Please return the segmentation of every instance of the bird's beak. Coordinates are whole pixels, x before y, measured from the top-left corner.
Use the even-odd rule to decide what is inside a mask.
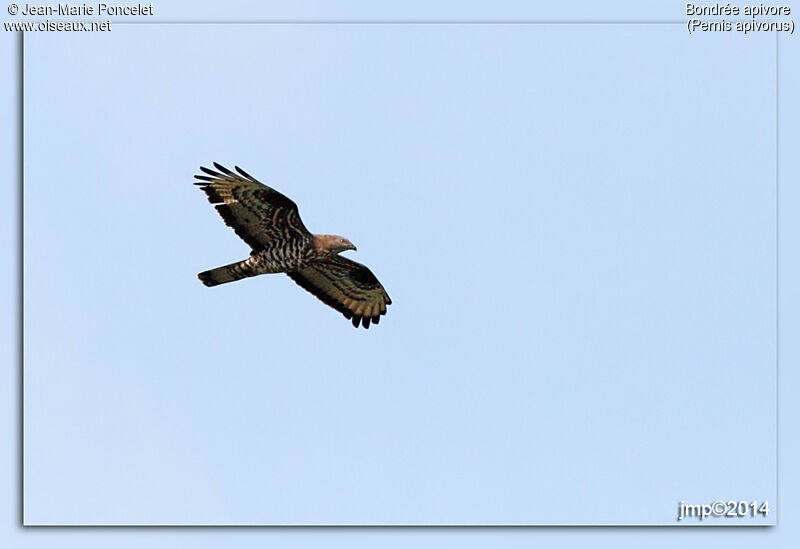
[[[355,245],[351,244],[350,247],[353,251],[357,251],[357,247]]]

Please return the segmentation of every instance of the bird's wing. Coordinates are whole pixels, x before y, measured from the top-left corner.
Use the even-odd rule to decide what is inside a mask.
[[[216,171],[204,167],[200,168],[206,175],[194,175],[200,181],[195,183],[207,194],[209,202],[216,205],[216,209],[228,226],[254,250],[259,250],[274,242],[306,237],[310,234],[300,219],[297,206],[292,200],[275,190],[259,182],[236,165],[237,175],[215,162]]]
[[[371,271],[365,266],[335,254],[332,258],[314,264],[301,270],[287,273],[295,282],[325,303],[343,314],[346,318],[351,319],[354,326],[358,328],[359,322],[365,328],[369,328],[370,322],[378,324],[381,316],[386,314],[386,306],[391,304],[391,300],[383,287]]]

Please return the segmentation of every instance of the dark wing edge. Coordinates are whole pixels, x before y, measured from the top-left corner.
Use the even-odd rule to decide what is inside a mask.
[[[207,196],[209,203],[213,204],[225,223],[234,230],[237,235],[255,250],[263,248],[275,235],[270,235],[266,222],[273,218],[272,213],[277,209],[284,211],[283,218],[294,232],[300,234],[310,234],[300,219],[297,204],[281,193],[261,183],[239,167],[235,165],[236,174],[218,163],[213,164],[217,171],[201,166],[200,170],[206,175],[194,175],[198,181],[194,183],[202,189]],[[254,232],[254,228],[262,229]]]
[[[366,266],[337,255],[327,261],[321,262],[301,270],[287,273],[290,278],[321,301],[341,313],[356,327],[361,326],[368,330],[370,323],[379,324],[381,316],[386,314],[387,308],[392,302],[386,291],[374,275]]]

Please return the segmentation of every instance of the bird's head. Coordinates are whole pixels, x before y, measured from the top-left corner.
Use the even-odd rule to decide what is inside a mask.
[[[357,250],[356,246],[351,243],[348,239],[337,235],[323,235],[315,237],[315,245],[319,251],[326,251],[333,254],[337,254],[347,250]]]

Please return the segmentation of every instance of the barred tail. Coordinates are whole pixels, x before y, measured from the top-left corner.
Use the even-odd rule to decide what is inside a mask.
[[[252,257],[245,260],[219,267],[199,273],[198,277],[203,284],[210,287],[242,279],[260,274],[260,272],[254,271]]]

